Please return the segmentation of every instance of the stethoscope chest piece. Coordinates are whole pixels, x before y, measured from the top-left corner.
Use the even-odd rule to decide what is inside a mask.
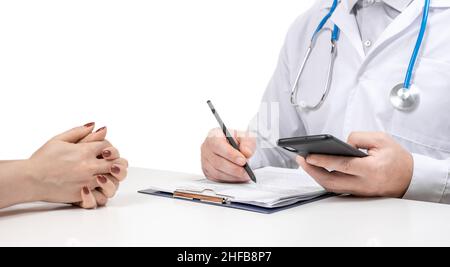
[[[390,100],[394,108],[398,110],[406,112],[415,110],[419,106],[420,98],[420,92],[417,87],[413,85],[408,89],[404,88],[404,83],[398,85],[393,88],[390,94]]]

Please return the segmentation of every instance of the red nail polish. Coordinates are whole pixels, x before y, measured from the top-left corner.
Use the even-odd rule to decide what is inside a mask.
[[[120,172],[120,168],[118,166],[114,165],[113,165],[111,169],[111,172],[115,174],[119,174]]]
[[[83,192],[85,195],[89,195],[90,191],[87,187],[83,187]]]
[[[107,158],[111,156],[112,154],[110,150],[104,150],[102,154],[104,158]]]
[[[106,177],[102,175],[98,175],[97,177],[100,183],[105,184],[107,183],[107,178]]]
[[[84,125],[86,128],[89,128],[94,126],[96,124],[93,122],[89,123],[88,123]]]
[[[103,128],[99,128],[96,132],[97,133],[102,131],[106,129],[106,127],[101,127]]]

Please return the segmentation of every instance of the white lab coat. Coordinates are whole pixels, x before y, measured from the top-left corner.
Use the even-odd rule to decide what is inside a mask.
[[[280,138],[317,134],[331,134],[346,141],[352,131],[382,131],[390,134],[414,156],[414,172],[412,182],[405,198],[433,202],[450,203],[450,183],[448,183],[450,162],[450,70],[450,0],[432,0],[427,31],[415,70],[413,82],[421,91],[421,104],[414,112],[402,112],[393,108],[389,100],[390,91],[394,86],[403,82],[420,27],[424,1],[416,0],[392,22],[372,47],[370,53],[365,55],[357,24],[354,16],[349,12],[347,0],[343,0],[334,13],[327,25],[331,28],[335,22],[342,31],[338,45],[338,54],[335,66],[331,91],[323,106],[317,111],[299,111],[290,104],[290,91],[308,47],[313,32],[322,18],[328,13],[333,0],[319,0],[308,12],[297,19],[289,31],[274,75],[264,95],[259,112],[250,125],[250,129],[258,133],[258,148],[250,162],[252,167],[274,166],[292,168],[298,168],[293,154],[275,147],[276,141]],[[316,88],[318,79],[327,78],[309,74],[302,78],[298,97],[310,103],[317,102],[323,92],[323,88]],[[307,69],[326,68],[329,61],[330,53],[329,35],[319,39],[316,48],[317,53]]]

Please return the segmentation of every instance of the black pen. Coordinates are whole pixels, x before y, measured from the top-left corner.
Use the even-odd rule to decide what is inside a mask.
[[[234,139],[230,133],[214,107],[211,101],[206,101],[209,106],[212,112],[219,124],[223,132],[231,146],[235,149],[240,152],[239,147]],[[252,170],[248,164],[246,164],[243,166],[249,176],[253,182],[257,182],[256,178]]]

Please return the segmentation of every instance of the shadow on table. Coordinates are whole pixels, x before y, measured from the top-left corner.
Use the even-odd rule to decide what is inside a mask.
[[[0,221],[3,219],[22,216],[39,214],[40,213],[47,213],[70,210],[81,210],[81,208],[73,206],[68,205],[45,203],[33,203],[27,204],[19,205],[8,208],[4,210],[0,210]],[[136,191],[132,193],[119,195],[108,203],[107,207],[101,207],[97,209],[104,209],[109,207],[114,208],[125,208],[135,206],[150,205],[155,201],[160,199],[157,197],[152,197],[147,195],[141,194]]]
[[[46,213],[59,211],[75,209],[79,209],[78,207],[68,206],[70,205],[63,206],[59,205],[39,204],[34,205],[36,206],[31,207],[29,206],[25,207],[21,207],[20,205],[16,207],[12,207],[0,212],[0,221],[3,219],[27,215],[31,215],[39,213]]]

